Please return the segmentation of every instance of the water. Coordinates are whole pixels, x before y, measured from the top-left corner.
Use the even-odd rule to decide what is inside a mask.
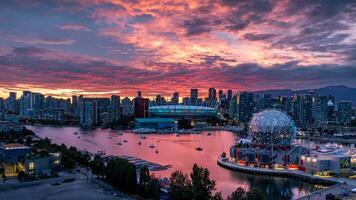
[[[217,157],[224,151],[228,154],[230,147],[238,136],[233,133],[225,131],[212,131],[209,137],[205,131],[200,134],[181,135],[179,138],[174,134],[168,134],[164,135],[154,134],[146,135],[146,139],[140,139],[139,135],[130,132],[126,132],[122,135],[118,135],[116,131],[108,129],[99,129],[88,131],[84,131],[76,127],[56,127],[44,126],[38,127],[28,126],[28,128],[34,131],[39,136],[43,138],[48,137],[55,143],[60,144],[64,143],[68,146],[72,145],[82,150],[87,150],[90,152],[105,151],[107,155],[114,155],[118,156],[123,155],[135,156],[145,160],[165,165],[172,165],[172,167],[163,171],[154,172],[157,177],[168,177],[174,170],[180,170],[186,173],[190,173],[194,162],[209,169],[212,177],[217,183],[217,191],[222,191],[224,198],[238,187],[242,187],[248,190],[252,187],[257,187],[269,193],[271,199],[294,199],[305,195],[319,188],[319,186],[289,178],[267,176],[261,175],[252,175],[240,172],[231,171],[218,166],[216,162]],[[158,155],[153,148],[148,148],[152,143],[159,151]],[[196,151],[195,148],[199,146],[203,147],[203,151]],[[116,145],[121,141],[123,145]],[[72,134],[78,131],[78,135]],[[127,139],[127,143],[122,141]],[[141,141],[142,145],[137,144]]]

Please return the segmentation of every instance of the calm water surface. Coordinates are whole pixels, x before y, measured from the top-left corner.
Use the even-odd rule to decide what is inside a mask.
[[[230,147],[238,136],[233,133],[225,131],[211,131],[212,135],[208,136],[206,131],[199,134],[182,135],[178,137],[174,134],[168,134],[164,135],[154,134],[146,135],[146,139],[142,140],[137,134],[126,132],[122,135],[117,135],[117,131],[106,129],[97,129],[89,131],[85,131],[75,127],[57,127],[43,126],[39,127],[27,126],[39,136],[43,138],[48,137],[55,143],[60,144],[64,143],[68,146],[72,145],[82,150],[86,150],[90,152],[105,151],[107,155],[114,155],[118,156],[123,155],[135,156],[145,160],[165,165],[172,165],[172,167],[164,171],[154,172],[157,177],[168,177],[174,170],[181,170],[186,173],[190,173],[194,162],[209,169],[211,173],[211,177],[216,180],[218,191],[221,191],[225,197],[240,186],[248,190],[252,187],[257,187],[269,193],[271,199],[294,199],[316,190],[318,186],[309,183],[297,181],[290,178],[276,177],[257,175],[251,175],[244,173],[232,171],[218,166],[216,162],[217,157],[224,151],[228,153]],[[149,148],[152,143],[160,150],[158,154],[155,153],[155,149]],[[196,151],[195,148],[200,145],[204,151]],[[122,145],[117,145],[118,141],[128,140]],[[140,140],[143,145],[137,145]],[[73,132],[78,132],[78,135],[74,135]]]

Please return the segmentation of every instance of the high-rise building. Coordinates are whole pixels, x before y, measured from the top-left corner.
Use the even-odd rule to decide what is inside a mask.
[[[234,95],[230,101],[229,100],[228,114],[231,119],[235,119],[239,116],[237,116],[238,112],[237,113],[238,109],[238,106],[237,95]]]
[[[304,120],[304,105],[303,96],[299,94],[295,94],[292,98],[292,115],[294,120],[298,126],[302,125]]]
[[[327,121],[327,106],[328,100],[327,96],[321,96],[317,95],[313,97],[313,113],[314,123],[318,125],[323,123]]]
[[[254,108],[253,95],[253,93],[247,92],[241,92],[239,95],[238,100],[239,118],[239,122],[248,123],[250,120],[252,116]]]
[[[305,127],[308,126],[314,122],[313,117],[313,94],[309,94],[311,93],[304,95],[303,102],[303,121],[302,125]]]
[[[216,93],[216,89],[215,88],[211,88],[210,87],[209,92],[208,98],[210,102],[216,102],[217,100]]]
[[[191,89],[190,98],[191,103],[192,105],[196,105],[197,104],[198,96],[199,98],[198,93],[198,89]]]
[[[78,96],[74,95],[72,96],[71,109],[71,113],[75,116],[79,116],[79,106],[78,108],[79,104],[78,106],[79,103]]]
[[[340,101],[338,104],[338,122],[341,124],[345,124],[350,123],[352,115],[352,102],[350,101]]]
[[[328,98],[326,114],[327,121],[331,122],[335,122],[336,121],[335,118],[335,104],[333,99]]]
[[[5,100],[2,98],[0,98],[0,111],[6,110],[5,109]]]
[[[227,93],[227,100],[228,102],[232,101],[233,96],[232,91],[233,90],[228,90]]]
[[[122,101],[122,116],[128,117],[129,116],[133,116],[134,112],[134,108],[133,103],[128,97],[125,97]]]
[[[171,104],[175,105],[179,104],[179,93],[178,92],[174,92],[172,97],[171,100]]]
[[[81,126],[89,127],[94,125],[97,124],[97,114],[96,101],[92,99],[83,99],[81,104],[80,113],[80,122]]]
[[[111,115],[111,121],[118,121],[120,119],[121,113],[121,109],[120,96],[114,95],[112,95],[111,98],[111,103],[110,101],[111,109],[110,113]]]
[[[19,106],[16,96],[17,96],[16,92],[10,92],[9,95],[9,97],[5,100],[4,105],[4,109],[10,112],[17,114],[19,113]]]
[[[111,103],[110,98],[95,98],[94,101],[96,101],[97,117],[97,123],[103,125],[104,125],[107,123],[107,119],[106,121],[105,118],[109,116],[110,115],[111,107]],[[104,119],[103,118],[100,117],[104,117]]]
[[[33,109],[32,98],[32,93],[29,91],[23,91],[23,93],[20,99],[20,116],[23,117],[28,118],[32,117]]]
[[[135,118],[144,118],[148,117],[148,108],[149,102],[147,98],[142,98],[141,96],[141,92],[138,92],[138,96],[134,99],[134,114]]]
[[[183,99],[183,103],[182,101],[183,105],[190,105],[191,104],[190,99],[189,97],[184,97]]]

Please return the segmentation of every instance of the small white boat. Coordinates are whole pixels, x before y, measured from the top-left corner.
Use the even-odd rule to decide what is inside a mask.
[[[154,148],[156,147],[152,144],[148,147],[153,148]]]
[[[211,131],[210,133],[209,131],[207,135],[209,136],[212,135]]]
[[[117,145],[122,145],[122,143],[120,142],[118,142]]]
[[[127,140],[123,140],[123,142],[127,143],[128,141]]]

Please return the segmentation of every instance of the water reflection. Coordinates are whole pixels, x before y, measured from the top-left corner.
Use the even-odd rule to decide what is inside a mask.
[[[28,128],[33,130],[41,137],[48,137],[54,142],[58,144],[64,143],[68,146],[72,145],[83,150],[87,150],[91,152],[104,151],[109,155],[122,155],[135,156],[145,160],[158,163],[162,165],[172,165],[172,168],[162,171],[155,172],[155,175],[161,177],[168,177],[174,170],[182,170],[183,172],[190,173],[192,165],[196,163],[209,169],[212,177],[217,183],[218,191],[221,191],[225,197],[238,187],[242,187],[248,190],[250,187],[256,187],[268,192],[270,199],[295,199],[308,193],[315,190],[318,186],[288,178],[246,174],[225,169],[216,164],[216,160],[222,151],[229,152],[229,148],[234,142],[237,137],[234,133],[223,131],[214,131],[209,135],[205,132],[198,134],[182,135],[178,137],[174,134],[162,135],[156,134],[146,135],[146,139],[142,139],[138,134],[126,132],[120,136],[117,131],[106,129],[99,129],[88,131],[83,131],[76,127],[51,127],[47,126],[41,127],[35,127],[29,126]],[[201,146],[204,151],[195,151],[196,146]],[[149,148],[152,144],[157,148]],[[158,147],[159,153],[155,152]],[[123,145],[118,145],[119,141]],[[78,132],[77,136],[74,132]],[[141,145],[137,144],[141,141]]]

